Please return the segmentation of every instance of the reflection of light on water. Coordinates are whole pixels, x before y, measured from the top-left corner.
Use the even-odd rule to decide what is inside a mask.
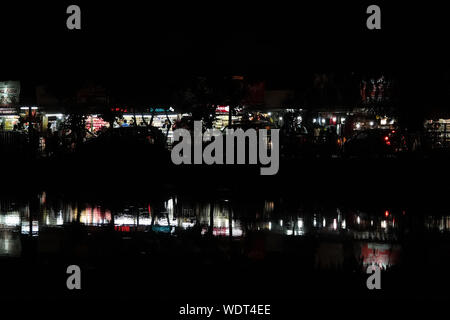
[[[322,227],[326,227],[326,220],[324,216],[322,223]]]
[[[21,253],[21,244],[20,237],[16,233],[4,230],[0,231],[0,256],[4,256],[19,257]]]
[[[313,222],[313,226],[316,227],[317,223],[316,217],[314,215]]]
[[[337,220],[335,219],[333,219],[333,229],[336,230],[337,228]]]
[[[192,222],[182,222],[181,224],[182,228],[186,229],[191,228],[196,224]]]
[[[304,225],[303,218],[298,218],[297,224],[298,228],[298,230],[295,230],[294,235],[303,235],[304,233]]]
[[[135,217],[122,215],[120,216],[116,216],[114,221],[115,223],[115,225],[134,225],[136,222]]]
[[[143,225],[146,226],[151,225],[151,220],[153,220],[149,217],[139,217],[139,225]]]
[[[0,216],[0,225],[5,225],[9,227],[18,226],[20,225],[20,220],[21,222],[20,215],[18,212],[10,212],[12,213],[8,213],[1,215]]]
[[[344,229],[346,229],[346,222],[345,218],[342,222],[341,227]]]
[[[269,222],[268,227],[269,230],[273,229],[272,228],[272,224],[273,223]]]
[[[283,220],[281,218],[280,223],[280,227],[283,227]]]
[[[111,215],[110,211],[106,210],[104,214],[103,213],[99,207],[95,207],[93,208],[87,205],[86,209],[81,211],[80,216],[80,222],[84,224],[91,225],[101,225],[109,223],[111,219]]]
[[[358,215],[357,220],[357,224],[360,224],[360,217]]]
[[[56,224],[59,225],[63,225],[64,222],[63,217],[62,211],[61,209],[58,213],[57,219],[56,220]]]
[[[30,226],[29,222],[22,222],[21,227],[21,233],[24,234],[29,234],[30,229],[29,224]],[[38,221],[32,221],[32,233],[38,233],[39,229],[39,226]]]

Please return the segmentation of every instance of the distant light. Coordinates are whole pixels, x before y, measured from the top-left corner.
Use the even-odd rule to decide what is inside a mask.
[[[372,122],[371,120],[369,124],[371,125],[369,126],[371,126],[375,125],[374,124],[373,120]]]
[[[302,117],[300,116],[298,116],[297,119],[299,122],[302,121]]]
[[[280,226],[283,227],[283,220],[280,220]]]
[[[344,123],[346,119],[345,117],[341,117],[341,123]]]
[[[389,216],[389,212],[387,209],[385,212],[385,216],[388,217]]]
[[[357,129],[360,129],[361,125],[360,123],[357,123],[356,126]]]
[[[388,141],[389,139],[388,135],[387,137],[386,135],[384,138],[385,141]]]
[[[333,229],[336,230],[337,228],[337,220],[335,219],[333,219]]]
[[[321,120],[323,124],[325,123],[325,119],[323,119]]]
[[[283,121],[283,117],[279,117],[280,122],[282,119]]]
[[[317,121],[315,117],[313,120],[313,123],[317,123],[315,122]]]
[[[273,114],[270,112],[268,112],[268,116],[271,116]]]
[[[358,215],[357,220],[357,224],[360,224],[360,217]]]
[[[334,123],[338,120],[337,119],[336,117],[333,117],[332,120]]]

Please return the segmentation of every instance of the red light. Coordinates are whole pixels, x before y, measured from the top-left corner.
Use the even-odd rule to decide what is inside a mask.
[[[388,217],[389,216],[389,212],[387,209],[385,212],[385,216]]]
[[[391,144],[390,141],[386,141],[386,144],[389,145]]]
[[[115,112],[116,110],[117,112],[121,109],[117,108],[116,108]]]
[[[389,139],[388,135],[387,137],[386,135],[384,138],[385,141],[388,141]]]
[[[124,232],[130,232],[130,226],[116,226],[114,227],[115,231]]]
[[[392,129],[392,133],[395,133],[397,131],[393,130]]]

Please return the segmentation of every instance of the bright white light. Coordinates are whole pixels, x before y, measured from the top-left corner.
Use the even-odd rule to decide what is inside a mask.
[[[1,219],[2,217],[0,216],[0,224],[4,224],[4,225],[12,227],[13,226],[19,226],[21,221],[19,213],[8,213],[3,216],[3,219]]]
[[[335,118],[334,116],[332,119],[333,122],[336,122],[337,120],[336,116]]]
[[[283,119],[283,117],[279,117],[279,120],[282,121]]]
[[[387,124],[387,120],[388,119],[385,118],[381,119],[380,124],[382,125],[386,125]]]
[[[335,219],[333,219],[333,229],[336,230],[337,228],[337,220]]]
[[[357,123],[356,126],[357,129],[360,129],[361,125],[360,123]]]
[[[360,217],[358,215],[357,220],[357,224],[360,224]]]
[[[181,224],[183,229],[185,229],[192,228],[195,224],[196,223],[188,222],[182,222],[182,224]]]
[[[283,227],[283,220],[280,220],[280,226]]]
[[[369,126],[371,126],[375,125],[374,124],[373,120],[372,122],[371,120],[369,124],[371,125]]]
[[[315,117],[313,120],[313,123],[317,123],[315,122],[317,121]]]
[[[269,230],[273,229],[272,228],[272,225],[270,221],[268,225]]]
[[[346,119],[345,117],[341,117],[341,123],[344,123]]]
[[[297,222],[298,226],[299,230],[301,228],[303,228],[303,219],[301,218],[299,218],[298,223]]]
[[[344,230],[346,227],[346,223],[345,219],[344,219],[341,224],[341,226]]]
[[[59,113],[57,114],[46,114],[47,117],[56,117],[60,118],[63,117],[63,114]]]
[[[326,225],[326,220],[324,216],[323,220],[323,224],[322,224],[324,228]]]
[[[270,112],[268,112],[268,116],[271,116],[273,114]]]
[[[325,123],[325,119],[323,119],[320,121],[324,124]]]
[[[302,121],[302,117],[300,116],[298,116],[297,119],[300,123]]]
[[[386,228],[387,226],[386,220],[382,220],[381,223],[381,228]]]

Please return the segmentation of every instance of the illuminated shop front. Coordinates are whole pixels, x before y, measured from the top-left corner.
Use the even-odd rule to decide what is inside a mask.
[[[440,119],[436,120],[427,120],[425,123],[425,129],[428,136],[434,148],[444,147],[448,147],[450,144],[450,119]]]
[[[216,108],[215,115],[215,119],[213,124],[214,128],[221,130],[225,128],[229,125],[229,118],[230,106],[221,105],[217,105]],[[232,122],[240,121],[242,118],[242,116],[238,114],[243,110],[239,108],[235,108],[235,114],[232,115]]]
[[[13,131],[16,126],[18,125],[20,117],[17,115],[13,114],[5,115],[1,114],[0,117],[0,125],[1,131]]]
[[[120,125],[123,125],[125,120],[129,126],[135,125],[140,126],[145,126],[150,124],[155,127],[161,130],[168,138],[168,143],[173,143],[173,127],[174,123],[181,119],[184,115],[175,113],[174,109],[171,107],[167,109],[165,108],[150,108],[148,113],[138,113],[134,114],[128,113],[123,114],[123,120],[120,121]]]

